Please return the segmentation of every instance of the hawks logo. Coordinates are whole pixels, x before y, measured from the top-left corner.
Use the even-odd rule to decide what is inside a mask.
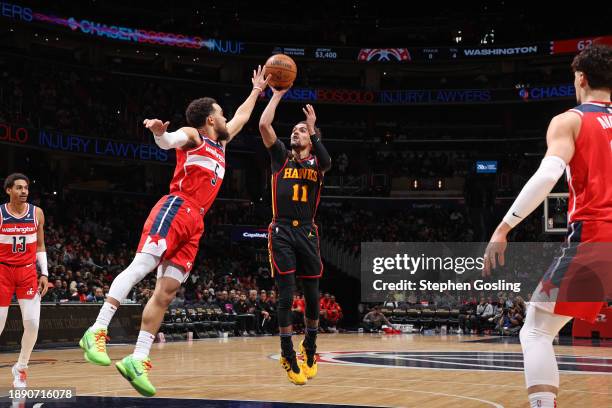
[[[341,365],[417,369],[452,370],[523,372],[523,353],[503,352],[456,351],[418,351],[412,352],[404,351],[400,352],[386,351],[353,351],[349,352],[319,352],[317,362]],[[612,375],[612,357],[587,357],[571,355],[556,355],[560,371],[567,374],[605,374]],[[269,358],[280,359],[280,355],[274,355]]]
[[[404,48],[391,48],[371,49],[367,48],[365,49],[361,49],[358,56],[358,61],[372,61],[383,62],[395,60],[401,62],[411,61],[411,57],[408,49]]]

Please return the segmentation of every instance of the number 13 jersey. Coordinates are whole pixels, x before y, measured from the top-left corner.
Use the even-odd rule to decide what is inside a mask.
[[[13,266],[22,266],[34,263],[36,262],[37,236],[38,221],[36,218],[36,207],[28,203],[26,213],[21,217],[17,217],[9,211],[8,204],[4,204],[0,206],[0,263],[7,264]]]

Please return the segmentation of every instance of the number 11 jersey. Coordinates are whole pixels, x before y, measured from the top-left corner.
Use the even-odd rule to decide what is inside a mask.
[[[275,143],[268,149],[271,157],[272,175],[272,199],[273,223],[280,222],[299,224],[312,223],[314,219],[320,199],[323,178],[319,167],[317,158],[311,154],[304,159],[294,158],[281,141],[277,139]]]

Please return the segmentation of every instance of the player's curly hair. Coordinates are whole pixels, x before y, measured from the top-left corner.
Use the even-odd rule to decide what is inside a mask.
[[[20,180],[24,180],[29,186],[30,182],[29,179],[25,174],[19,173],[13,173],[6,177],[6,178],[4,182],[4,190],[11,189],[14,185],[15,181]]]
[[[592,45],[579,53],[574,59],[571,65],[574,72],[579,71],[584,73],[588,81],[590,88],[595,89],[607,88],[612,90],[612,47],[604,45]]]
[[[209,115],[213,114],[214,110],[213,104],[217,103],[215,99],[208,97],[204,97],[197,99],[193,100],[188,106],[186,110],[186,119],[189,126],[196,128],[200,128],[205,124],[206,120]]]

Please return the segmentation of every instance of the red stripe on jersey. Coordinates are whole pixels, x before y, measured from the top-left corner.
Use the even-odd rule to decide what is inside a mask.
[[[287,157],[283,165],[272,177],[272,200],[273,218],[272,222],[276,222],[276,219],[278,215],[277,194],[278,176],[287,165],[289,161],[289,157]]]
[[[579,111],[582,115],[582,121],[580,129],[575,145],[575,153],[567,168],[567,179],[569,187],[568,222],[583,221],[612,221],[612,186],[609,178],[612,173],[612,112],[611,103],[589,102],[569,111]]]

